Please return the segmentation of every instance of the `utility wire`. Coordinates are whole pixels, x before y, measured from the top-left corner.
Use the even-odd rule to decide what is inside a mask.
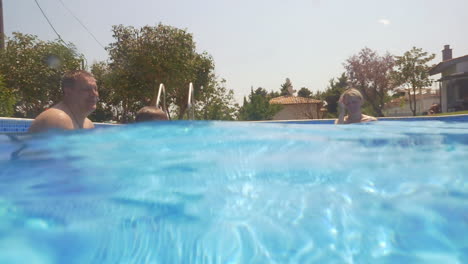
[[[64,4],[62,0],[59,0],[63,7],[76,19],[79,23],[92,37],[104,50],[105,48],[97,39],[92,33],[81,21],[68,7]]]
[[[58,37],[59,41],[62,42],[63,45],[71,50],[73,50],[79,53],[76,48],[77,47],[71,46],[64,41],[60,35],[56,30],[41,7],[37,0],[35,0],[35,1],[41,12],[49,24],[50,26]],[[86,60],[83,54],[79,55],[82,57],[82,61],[83,63],[85,59]]]
[[[43,10],[37,0],[35,0],[36,3],[43,15],[49,24],[50,26],[56,34],[61,42],[65,44],[67,46],[68,46],[65,41],[64,41],[60,35],[56,30],[52,24]]]

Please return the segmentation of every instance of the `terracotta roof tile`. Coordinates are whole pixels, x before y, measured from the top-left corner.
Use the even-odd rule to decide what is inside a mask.
[[[296,104],[318,104],[322,103],[322,101],[310,98],[301,97],[291,96],[281,96],[279,97],[273,98],[268,102],[271,104],[279,104],[283,105]]]

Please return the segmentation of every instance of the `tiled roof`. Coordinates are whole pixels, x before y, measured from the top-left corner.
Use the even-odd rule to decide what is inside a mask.
[[[268,102],[271,104],[279,104],[283,105],[298,104],[318,104],[322,103],[322,101],[310,98],[301,97],[291,96],[281,96],[279,97],[273,98]]]

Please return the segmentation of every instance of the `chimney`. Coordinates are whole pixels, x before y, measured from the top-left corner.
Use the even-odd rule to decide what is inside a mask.
[[[444,50],[442,50],[442,61],[446,61],[452,59],[452,48],[451,50],[450,45],[444,45]]]

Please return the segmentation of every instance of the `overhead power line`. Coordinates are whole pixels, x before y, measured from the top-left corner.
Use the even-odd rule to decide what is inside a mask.
[[[81,21],[68,7],[64,4],[62,0],[59,0],[63,7],[75,18],[78,22],[91,36],[104,50],[105,48],[92,33]]]
[[[58,37],[59,40],[67,46],[68,46],[65,41],[64,41],[60,35],[56,30],[52,24],[43,10],[37,0],[35,0],[35,1],[41,12],[47,21],[50,26]]]
[[[66,47],[79,53],[79,51],[73,46],[71,46],[65,42],[52,24],[43,10],[37,0],[35,0],[35,1],[41,12],[49,24],[50,26],[58,37],[59,41]],[[82,60],[82,65],[84,65],[84,61],[86,60],[83,54],[81,54]],[[81,67],[84,69],[84,66]]]

